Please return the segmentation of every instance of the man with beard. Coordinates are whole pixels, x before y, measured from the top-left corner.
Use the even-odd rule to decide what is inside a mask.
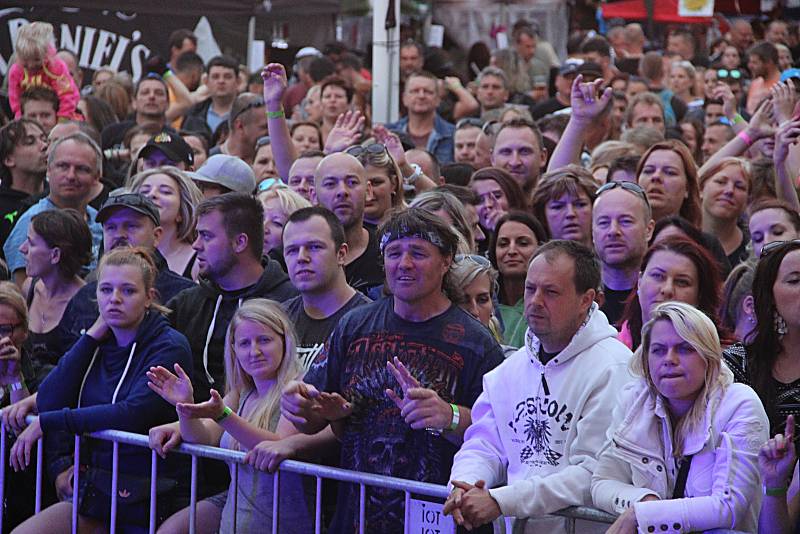
[[[601,263],[601,276],[605,300],[600,309],[606,314],[609,323],[614,324],[619,320],[623,313],[625,301],[636,284],[641,264],[654,228],[651,209],[644,192],[635,182],[611,182],[598,189],[592,213],[592,230],[594,246]]]
[[[42,192],[47,164],[47,137],[41,126],[33,120],[19,119],[8,124],[0,130],[0,244],[4,244],[15,222],[29,204],[22,201]]]
[[[379,263],[380,252],[377,240],[373,232],[364,227],[364,207],[366,199],[367,183],[364,167],[356,157],[346,153],[335,153],[324,158],[319,164],[315,172],[314,191],[318,204],[333,212],[345,228],[345,241],[348,247],[345,259],[345,274],[348,284],[365,294],[372,288],[383,283],[383,273]]]
[[[197,207],[197,237],[193,244],[200,273],[201,283],[183,291],[169,301],[167,305],[174,312],[169,316],[175,328],[189,339],[194,361],[192,380],[196,402],[208,401],[210,388],[223,389],[225,384],[224,353],[226,331],[232,317],[241,302],[253,298],[265,298],[282,302],[298,294],[276,260],[268,259],[262,264],[263,242],[263,209],[260,203],[249,194],[231,192],[204,200]]]
[[[747,65],[752,77],[752,81],[748,90],[746,108],[747,112],[752,115],[761,101],[768,97],[772,86],[780,82],[781,73],[778,66],[779,60],[777,48],[771,43],[764,41],[752,46],[747,52]]]

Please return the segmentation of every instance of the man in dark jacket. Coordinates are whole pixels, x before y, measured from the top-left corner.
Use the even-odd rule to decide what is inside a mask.
[[[166,260],[156,248],[162,233],[158,208],[150,199],[138,193],[125,193],[109,196],[97,215],[97,221],[103,225],[103,247],[105,252],[121,246],[138,246],[151,251],[154,262],[159,271],[154,284],[161,301],[165,302],[183,290],[195,285],[192,280],[183,277],[169,270]],[[96,301],[96,280],[91,280],[74,295],[67,306],[58,327],[63,350],[65,353],[82,334],[88,328],[96,321],[99,312]]]
[[[250,195],[239,193],[228,193],[203,201],[197,208],[197,238],[194,243],[201,280],[200,284],[184,291],[168,302],[174,327],[189,339],[194,362],[192,379],[196,403],[208,400],[211,386],[222,392],[225,383],[224,368],[224,347],[226,330],[235,311],[243,301],[252,298],[265,298],[282,302],[298,294],[276,260],[267,259],[262,265],[263,239],[263,210],[260,203]]]
[[[207,67],[207,81],[210,97],[194,106],[186,113],[182,126],[182,130],[197,131],[203,131],[212,135],[219,125],[227,120],[238,92],[238,64],[234,58],[222,55],[211,59]]]

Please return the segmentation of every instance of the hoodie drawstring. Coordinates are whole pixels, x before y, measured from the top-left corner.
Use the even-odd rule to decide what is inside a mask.
[[[126,377],[130,367],[137,344],[135,341],[132,345],[125,367],[112,396],[111,404],[115,404],[120,388]],[[95,349],[94,353],[81,382],[78,399],[77,407],[81,408],[82,393],[88,376],[96,360],[99,351],[99,347]]]
[[[219,308],[223,299],[222,294],[219,293],[215,306],[211,321],[208,329],[203,352],[203,364],[206,377],[210,384],[214,384],[215,382],[208,369],[208,354],[209,346],[213,333]]]

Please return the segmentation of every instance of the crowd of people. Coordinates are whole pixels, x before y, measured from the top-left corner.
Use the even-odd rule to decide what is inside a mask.
[[[800,403],[800,108],[799,28],[776,19],[761,27],[739,18],[719,38],[708,42],[686,27],[669,28],[662,43],[648,42],[639,23],[570,34],[566,58],[559,58],[530,21],[514,23],[508,49],[473,46],[468,73],[458,73],[444,51],[409,40],[400,44],[401,119],[384,125],[372,119],[370,70],[360,54],[340,43],[300,49],[292,66],[270,63],[252,75],[229,55],[202,60],[192,31],[174,31],[168,53],[150,57],[140,81],[104,67],[86,81],[74,53],[54,49],[52,25],[38,21],[21,27],[7,80],[7,106],[0,131],[0,377],[3,424],[10,429],[3,526],[16,533],[69,532],[73,500],[78,500],[79,533],[108,529],[112,476],[121,489],[116,519],[123,532],[144,532],[149,519],[149,451],[120,445],[119,473],[112,475],[112,444],[85,438],[76,460],[72,436],[109,428],[148,435],[159,461],[156,517],[162,534],[188,532],[190,464],[171,450],[184,441],[247,452],[234,476],[215,462],[200,462],[197,532],[258,532],[273,521],[274,474],[283,459],[295,459],[450,487],[443,511],[462,529],[489,533],[502,517],[514,518],[514,532],[566,532],[565,518],[548,515],[570,506],[591,506],[618,516],[609,533],[727,531],[789,533],[800,527],[800,484],[795,447]],[[317,511],[329,533],[403,531],[404,493],[370,487],[359,526],[359,487],[327,483],[320,511],[315,510],[315,488],[299,475],[280,476],[279,532],[311,533]],[[36,443],[44,440],[43,510],[34,514]]]

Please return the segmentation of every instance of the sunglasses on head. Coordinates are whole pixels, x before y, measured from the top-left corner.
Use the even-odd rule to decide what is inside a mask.
[[[270,144],[271,142],[270,136],[266,135],[268,136],[263,136],[258,139],[256,143],[256,149],[258,149],[262,147]]]
[[[618,181],[610,181],[599,188],[596,192],[595,197],[600,197],[598,196],[607,191],[612,190],[618,187],[631,192],[642,198],[646,202],[648,206],[650,205],[645,192],[644,189],[634,182]]]
[[[459,120],[456,124],[456,131],[466,127],[475,127],[482,128],[485,122],[478,118],[472,117],[467,117]]]
[[[760,259],[765,257],[775,251],[783,247],[791,245],[796,244],[800,245],[800,239],[794,239],[796,240],[782,241],[774,241],[766,244],[762,247],[760,255]]]
[[[246,105],[240,110],[232,117],[232,121],[237,119],[240,116],[252,109],[266,106],[264,100],[260,97]]]
[[[267,178],[261,181],[258,185],[257,189],[259,193],[262,192],[267,191],[276,186],[282,183],[281,179],[272,177],[273,178]]]
[[[365,146],[360,145],[356,145],[348,148],[345,152],[357,158],[363,157],[362,156],[371,154],[375,155],[383,153],[389,154],[384,144],[378,143],[373,143]]]

